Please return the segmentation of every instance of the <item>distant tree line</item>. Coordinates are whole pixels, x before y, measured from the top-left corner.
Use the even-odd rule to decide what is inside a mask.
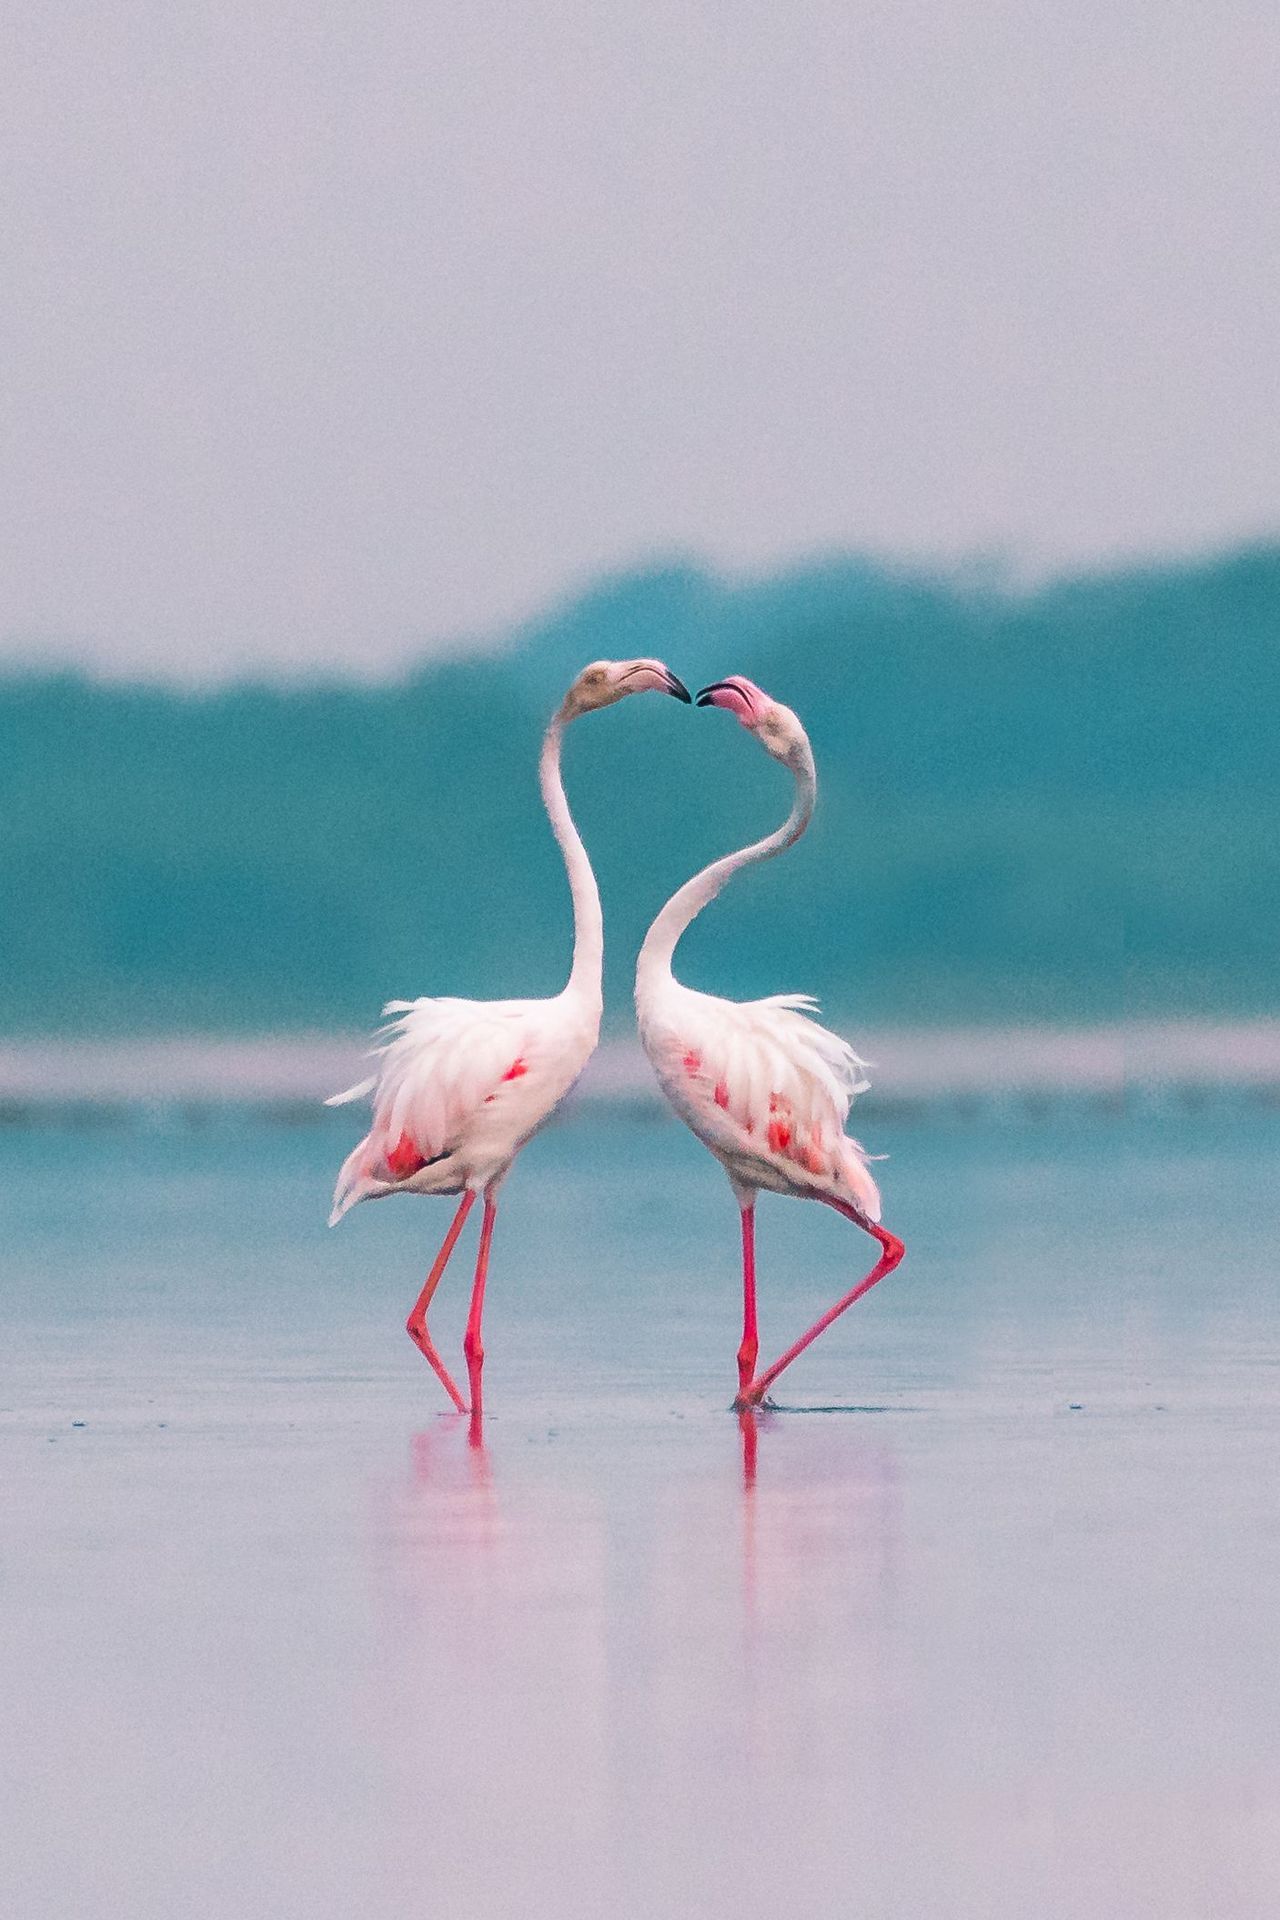
[[[1066,581],[1030,592],[837,560],[749,586],[729,586],[691,565],[655,568],[612,581],[514,636],[500,653],[429,667],[398,683],[277,688],[249,684],[202,695],[61,676],[0,679],[0,1022],[6,1030],[367,1026],[386,995],[555,991],[569,964],[569,902],[538,799],[534,764],[546,711],[588,658],[657,653],[691,682],[742,670],[797,708],[812,732],[822,787],[816,827],[797,851],[738,883],[695,928],[681,956],[688,980],[729,992],[813,990],[834,1016],[859,1021],[1014,1020],[1274,1008],[1280,935],[1280,549],[1261,548],[1207,561]],[[605,894],[611,1019],[626,1021],[632,957],[649,916],[688,870],[782,817],[788,783],[724,716],[641,700],[581,722],[566,743],[566,782]]]

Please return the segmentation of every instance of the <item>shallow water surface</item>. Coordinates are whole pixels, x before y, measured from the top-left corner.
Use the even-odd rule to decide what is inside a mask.
[[[737,1218],[719,1170],[677,1127],[585,1114],[533,1144],[504,1192],[488,1300],[485,1433],[451,1413],[401,1324],[449,1216],[447,1202],[362,1207],[333,1235],[322,1226],[342,1132],[235,1126],[14,1133],[0,1142],[4,1258],[0,1606],[4,1711],[0,1909],[28,1920],[458,1915],[463,1920],[738,1914],[763,1902],[815,1914],[1079,1917],[1265,1915],[1280,1899],[1280,1776],[1274,1622],[1280,1570],[1276,1115],[1133,1120],[1080,1113],[1033,1127],[933,1120],[884,1127],[886,1219],[908,1242],[908,1259],[778,1383],[785,1409],[744,1424],[729,1412],[737,1337]],[[772,1355],[871,1262],[875,1249],[826,1210],[764,1199],[759,1230],[764,1349]],[[441,1291],[432,1328],[457,1358],[474,1227]]]

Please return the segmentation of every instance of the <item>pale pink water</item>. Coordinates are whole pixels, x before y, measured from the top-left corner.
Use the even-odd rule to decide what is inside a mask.
[[[787,1412],[761,1422],[753,1466],[733,1416],[737,1220],[715,1168],[675,1129],[577,1124],[537,1144],[509,1189],[490,1282],[487,1444],[475,1450],[400,1328],[447,1208],[389,1204],[322,1232],[336,1132],[15,1134],[0,1144],[6,1273],[0,1401],[0,1675],[4,1704],[0,1909],[26,1920],[243,1920],[735,1915],[752,1909],[956,1920],[1183,1920],[1272,1914],[1280,1897],[1280,1776],[1274,1634],[1280,1575],[1280,1298],[1274,1116],[1240,1112],[1159,1126],[1083,1114],[1033,1130],[924,1125],[889,1132],[888,1218],[908,1242],[908,1261],[786,1376]],[[856,1237],[824,1209],[761,1205],[761,1300],[765,1348],[777,1347],[846,1282]],[[440,1333],[457,1350],[466,1288],[461,1274],[441,1297]]]

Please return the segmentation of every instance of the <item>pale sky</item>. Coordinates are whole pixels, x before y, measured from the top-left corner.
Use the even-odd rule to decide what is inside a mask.
[[[3,199],[0,645],[11,654],[72,655],[116,670],[187,671],[345,664],[376,669],[463,637],[493,634],[606,570],[675,551],[752,573],[830,548],[945,559],[985,552],[1034,569],[1207,547],[1280,528],[1280,381],[1277,377],[1280,13],[1273,1],[977,0],[668,0],[224,0],[202,8],[164,0],[20,0],[4,54]]]

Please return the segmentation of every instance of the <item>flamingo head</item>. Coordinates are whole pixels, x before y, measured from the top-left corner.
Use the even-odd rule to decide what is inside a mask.
[[[807,735],[796,714],[743,676],[733,676],[703,688],[697,695],[697,706],[718,706],[735,714],[741,725],[754,734],[772,757],[794,768],[807,760],[811,763],[811,750]]]
[[[597,661],[584,668],[566,693],[560,713],[565,720],[611,705],[631,694],[652,691],[669,694],[689,704],[691,696],[680,680],[659,660],[648,658],[620,661]]]

